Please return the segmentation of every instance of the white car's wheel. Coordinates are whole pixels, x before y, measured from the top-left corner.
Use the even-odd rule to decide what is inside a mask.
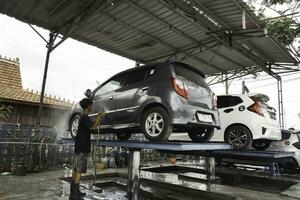
[[[209,127],[207,128],[203,128],[193,129],[189,131],[188,130],[188,135],[193,142],[204,143],[204,142],[208,142],[213,136],[214,132],[214,128],[213,127]]]
[[[72,138],[75,138],[77,134],[78,128],[80,117],[80,115],[76,115],[71,119],[70,126],[70,133]]]
[[[271,145],[272,141],[271,140],[257,139],[259,140],[254,140],[252,144],[252,147],[257,150],[262,151],[268,149]]]
[[[252,134],[248,128],[242,125],[234,125],[227,129],[225,133],[225,141],[233,146],[233,148],[237,150],[241,150],[245,149],[251,145],[253,140]]]

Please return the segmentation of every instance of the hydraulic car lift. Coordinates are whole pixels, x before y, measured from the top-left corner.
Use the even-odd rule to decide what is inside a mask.
[[[275,171],[272,167],[276,164],[278,159],[282,159],[288,157],[294,156],[294,152],[289,152],[245,151],[234,151],[229,144],[221,143],[192,143],[176,141],[174,142],[167,142],[157,143],[151,142],[129,141],[105,140],[100,140],[97,144],[98,146],[115,147],[120,147],[129,149],[129,155],[127,189],[127,196],[129,200],[137,200],[139,196],[138,193],[139,189],[140,173],[140,153],[142,149],[152,149],[169,153],[174,154],[180,154],[200,156],[206,157],[206,167],[207,179],[211,181],[215,180],[215,158],[237,158],[247,160],[263,160],[271,164],[269,167],[269,171]],[[62,143],[72,143],[75,141],[71,138],[67,138],[60,141]]]

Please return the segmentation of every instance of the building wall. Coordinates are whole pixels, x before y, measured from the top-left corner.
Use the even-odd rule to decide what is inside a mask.
[[[9,118],[6,123],[29,125],[34,126],[36,122],[38,113],[38,106],[34,106],[17,104],[10,104],[13,108],[12,113],[11,113]],[[55,128],[67,128],[66,123],[67,125],[67,121],[68,115],[70,110],[65,110],[49,108],[43,108],[41,122],[41,126]]]

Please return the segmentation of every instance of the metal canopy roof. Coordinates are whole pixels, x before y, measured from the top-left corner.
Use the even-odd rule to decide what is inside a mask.
[[[62,34],[64,38],[70,37],[133,60],[144,63],[163,61],[170,59],[181,60],[201,69],[205,74],[209,75],[254,66],[262,68],[266,72],[270,73],[268,66],[278,63],[289,63],[295,64],[300,62],[290,54],[288,50],[269,35],[267,35],[263,26],[245,3],[241,0],[122,0],[0,0],[0,13],[6,14],[24,22],[36,25]]]

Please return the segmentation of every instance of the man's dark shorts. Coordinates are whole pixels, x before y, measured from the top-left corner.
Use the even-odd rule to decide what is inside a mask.
[[[86,153],[78,153],[80,154],[75,154],[74,170],[79,173],[86,173],[87,169],[87,162],[88,154]]]

